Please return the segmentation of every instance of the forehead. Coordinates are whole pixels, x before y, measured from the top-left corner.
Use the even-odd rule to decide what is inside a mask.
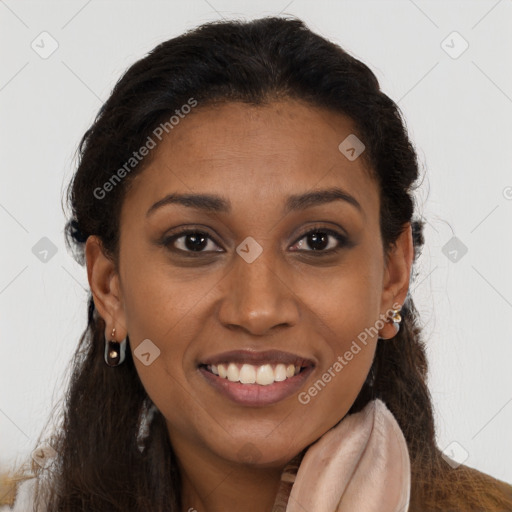
[[[349,117],[294,100],[286,100],[258,106],[235,102],[213,106],[197,107],[157,143],[148,166],[136,176],[125,199],[148,208],[167,193],[213,193],[231,198],[231,203],[280,201],[280,197],[334,186],[340,187],[357,198],[366,213],[371,214],[378,201],[377,185],[372,178],[363,158],[349,160],[338,148],[341,142],[356,131],[354,123]]]

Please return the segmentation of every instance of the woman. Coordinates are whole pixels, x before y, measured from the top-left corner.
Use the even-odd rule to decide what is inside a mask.
[[[73,215],[66,227],[69,244],[86,269],[91,290],[87,326],[76,352],[62,423],[43,440],[48,444],[32,465],[33,477],[20,486],[17,502],[41,503],[41,510],[84,511],[343,511],[512,510],[512,486],[450,460],[437,448],[431,398],[426,384],[427,362],[409,286],[412,266],[423,245],[422,222],[414,217],[413,191],[418,177],[417,159],[396,104],[383,93],[369,68],[295,19],[267,18],[256,20],[209,23],[160,45],[126,72],[81,142],[79,166],[68,191]]]

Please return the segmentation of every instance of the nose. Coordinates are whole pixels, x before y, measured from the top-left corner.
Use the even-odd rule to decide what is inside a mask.
[[[278,259],[273,256],[270,249],[265,249],[255,260],[250,263],[236,253],[233,266],[223,281],[224,292],[221,306],[218,313],[220,322],[226,327],[232,329],[238,328],[254,335],[267,335],[274,327],[291,327],[297,323],[299,316],[299,304],[290,279],[289,272],[284,269],[284,263],[278,263]]]

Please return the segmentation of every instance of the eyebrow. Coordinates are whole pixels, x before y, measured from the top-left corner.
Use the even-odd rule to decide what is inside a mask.
[[[217,195],[207,194],[181,194],[173,193],[167,195],[152,205],[146,213],[147,218],[160,208],[170,204],[176,204],[206,212],[219,213],[231,213],[231,204],[229,200]],[[334,187],[326,189],[315,190],[302,194],[291,195],[287,199],[283,210],[283,214],[287,214],[291,212],[336,201],[342,201],[351,205],[364,215],[363,209],[360,204],[352,195],[340,188]]]

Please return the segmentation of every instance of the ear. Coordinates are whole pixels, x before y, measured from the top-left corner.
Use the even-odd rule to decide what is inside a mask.
[[[403,305],[409,289],[410,274],[414,257],[414,249],[412,237],[412,228],[411,223],[407,223],[404,229],[391,249],[388,254],[388,259],[385,270],[382,284],[381,313],[384,314],[392,308],[394,304]]]
[[[122,340],[127,335],[125,314],[119,280],[119,276],[114,262],[109,257],[105,255],[101,241],[97,236],[92,235],[86,240],[85,252],[88,278],[89,284],[93,297],[95,306],[106,325],[106,331],[105,335],[110,339],[113,327],[116,329],[115,338],[118,341]]]

